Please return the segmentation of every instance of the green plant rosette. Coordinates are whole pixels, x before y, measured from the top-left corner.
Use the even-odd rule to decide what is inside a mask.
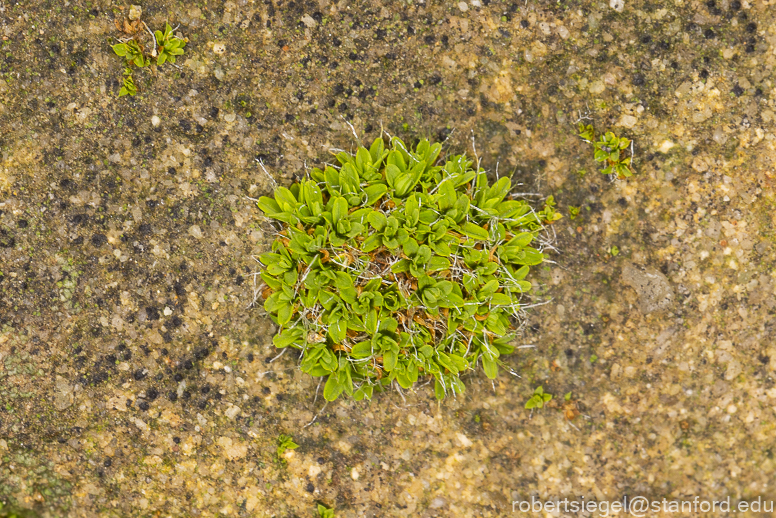
[[[542,263],[544,254],[530,246],[543,225],[559,219],[551,200],[539,213],[523,200],[508,199],[511,181],[502,177],[491,186],[483,169],[472,169],[473,162],[463,154],[439,160],[441,145],[422,140],[412,151],[398,138],[391,139],[389,150],[380,137],[367,149],[362,147],[353,155],[342,151],[336,155],[340,167],[313,168],[307,180],[275,189],[274,198],[262,197],[257,204],[267,217],[279,221],[281,228],[269,252],[261,254],[264,307],[280,329],[272,340],[277,348],[291,347],[301,351],[301,370],[313,376],[328,376],[323,395],[329,402],[337,399],[343,392],[359,401],[396,382],[406,390],[419,381],[433,379],[437,398],[464,392],[460,375],[481,365],[488,378],[497,378],[501,357],[513,352],[514,325],[510,318],[520,320],[523,296],[532,286],[526,279],[530,266]]]

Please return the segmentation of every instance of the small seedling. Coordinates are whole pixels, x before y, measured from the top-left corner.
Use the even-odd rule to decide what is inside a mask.
[[[137,91],[132,72],[132,67],[145,68],[151,65],[151,57],[156,57],[156,65],[161,66],[166,62],[175,63],[176,57],[184,53],[183,48],[187,41],[172,36],[172,29],[167,22],[164,31],[156,31],[152,36],[154,40],[147,46],[151,48],[150,54],[141,42],[141,37],[145,35],[141,27],[145,27],[150,35],[150,31],[143,21],[137,20],[130,25],[125,19],[123,29],[117,19],[116,26],[130,38],[112,46],[114,53],[119,56],[125,58],[125,62],[122,86],[119,93],[119,98],[126,95],[135,96]]]
[[[569,392],[564,395],[564,399],[569,402],[572,396],[572,392]]]
[[[522,319],[523,295],[533,287],[526,279],[530,267],[544,262],[544,254],[530,245],[545,225],[561,218],[550,195],[543,210],[536,213],[525,200],[510,199],[511,179],[503,177],[491,186],[484,170],[472,168],[474,162],[462,154],[439,161],[441,145],[422,140],[413,150],[394,137],[388,149],[380,137],[367,149],[361,146],[354,155],[342,151],[336,155],[341,167],[312,168],[308,180],[275,189],[274,198],[262,197],[257,204],[267,217],[282,222],[270,252],[261,255],[264,307],[280,328],[273,341],[277,348],[293,347],[302,351],[301,370],[313,376],[328,376],[322,393],[331,402],[344,393],[357,400],[370,399],[374,392],[397,385],[407,390],[424,378],[433,382],[437,399],[464,391],[460,375],[481,365],[488,379],[496,378],[503,356],[513,352],[514,321]]]
[[[585,124],[580,122],[578,128],[579,131],[578,134],[585,142],[592,144],[595,138],[595,133],[592,124],[585,125]]]
[[[624,178],[632,176],[632,171],[630,167],[632,157],[622,157],[621,154],[631,143],[629,139],[622,137],[617,137],[613,132],[608,132],[601,136],[599,141],[595,142],[595,160],[599,162],[604,162],[606,166],[601,172],[603,174],[617,174],[618,178]]]
[[[570,206],[568,208],[569,213],[569,217],[571,220],[575,220],[577,216],[578,216],[580,211],[580,207]]]
[[[134,96],[138,92],[133,78],[131,69],[127,66],[124,71],[123,78],[123,84],[119,94],[119,97],[126,95]]]
[[[605,166],[601,171],[602,174],[616,174],[621,179],[632,176],[633,170],[631,166],[632,162],[632,156],[624,158],[623,154],[628,147],[632,145],[632,141],[626,138],[617,136],[612,132],[607,132],[600,136],[599,140],[595,142],[595,133],[592,124],[586,125],[580,122],[578,128],[578,136],[588,143],[593,144],[595,151],[594,157],[597,162],[603,162]]]
[[[172,29],[168,22],[166,24],[164,32],[158,30],[154,32],[158,48],[157,66],[161,66],[167,61],[173,64],[176,62],[176,56],[181,56],[184,52],[183,48],[186,44],[186,41],[172,36]]]
[[[615,245],[612,245],[607,251],[608,253],[614,257],[616,257],[620,252],[619,248]]]
[[[328,508],[321,504],[317,504],[317,510],[319,518],[335,518],[335,513],[334,508]]]
[[[151,62],[144,55],[142,50],[139,45],[135,40],[129,40],[129,41],[112,46],[114,53],[119,56],[126,58],[128,64],[133,64],[138,67],[141,68],[148,66]]]
[[[543,210],[539,212],[539,217],[542,222],[546,224],[551,224],[563,217],[560,213],[555,210],[556,204],[554,200],[554,196],[550,195],[546,200]]]
[[[538,386],[535,390],[532,396],[527,402],[525,406],[526,409],[543,408],[545,404],[551,400],[553,396],[549,393],[545,393],[542,386]]]
[[[294,442],[292,437],[287,435],[281,434],[277,439],[277,457],[280,459],[287,450],[292,450],[300,447]]]

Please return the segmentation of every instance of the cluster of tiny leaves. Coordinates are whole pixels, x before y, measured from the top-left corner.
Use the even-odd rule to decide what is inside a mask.
[[[164,32],[158,30],[154,33],[158,48],[157,66],[161,66],[167,61],[173,64],[176,62],[176,56],[183,55],[186,41],[172,36],[172,29],[168,22],[166,24]]]
[[[592,125],[579,124],[579,136],[587,142],[593,144],[595,151],[594,157],[597,162],[603,162],[605,166],[601,171],[602,174],[615,174],[621,179],[632,176],[633,172],[631,165],[632,163],[632,157],[625,157],[623,153],[631,144],[631,140],[623,137],[618,137],[612,132],[607,132],[601,135],[599,140],[595,142],[595,133]]]
[[[114,53],[126,60],[124,69],[122,86],[119,93],[119,97],[127,95],[134,96],[138,92],[132,74],[132,66],[143,68],[151,65],[151,61],[145,54],[144,50],[135,39],[131,39],[126,42],[117,44],[112,46]],[[176,63],[176,56],[183,55],[186,41],[173,36],[171,26],[166,23],[164,32],[157,30],[154,34],[158,55],[156,64],[161,67],[165,62]]]
[[[526,409],[541,408],[548,402],[553,398],[552,394],[545,393],[542,386],[538,386],[535,390],[531,397],[527,402],[525,406]]]
[[[280,459],[287,450],[292,450],[298,448],[298,444],[294,442],[292,437],[284,434],[281,434],[277,439],[277,455]]]
[[[327,376],[323,397],[332,402],[344,392],[359,401],[396,382],[407,390],[420,379],[433,380],[438,399],[465,390],[459,375],[480,365],[491,380],[497,376],[501,356],[512,353],[513,319],[521,316],[521,298],[532,286],[526,279],[530,266],[542,263],[544,254],[530,246],[543,225],[561,217],[549,203],[538,213],[524,200],[507,199],[512,183],[505,177],[490,185],[485,172],[462,154],[439,161],[441,145],[422,141],[411,151],[398,137],[391,140],[388,150],[380,137],[368,149],[361,147],[354,155],[343,152],[335,155],[340,165],[312,170],[307,180],[275,189],[274,198],[262,197],[257,204],[267,217],[283,222],[270,251],[261,255],[264,307],[280,328],[273,341],[278,348],[292,347],[302,351],[300,368],[313,376]]]

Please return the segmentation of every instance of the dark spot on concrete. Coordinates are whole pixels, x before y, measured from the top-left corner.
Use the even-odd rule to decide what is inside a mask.
[[[104,234],[98,233],[91,236],[91,244],[95,247],[100,247],[102,246],[108,242],[107,238]]]

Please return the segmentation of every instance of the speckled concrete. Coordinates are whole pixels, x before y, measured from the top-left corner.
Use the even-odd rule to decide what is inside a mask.
[[[189,42],[180,64],[135,73],[139,96],[117,99],[122,66],[109,47],[122,35],[114,24],[130,7],[98,0],[4,1],[0,6],[0,436],[0,502],[44,516],[313,516],[318,502],[336,508],[337,516],[507,516],[515,498],[590,498],[776,498],[774,454],[776,431],[774,252],[774,201],[776,24],[772,2],[762,0],[562,2],[392,2],[169,1],[143,5],[143,19],[153,30],[169,20]],[[385,131],[409,141],[422,137],[445,139],[449,152],[475,152],[489,170],[514,176],[517,192],[553,194],[566,217],[554,225],[558,252],[531,276],[543,305],[530,310],[522,349],[506,361],[521,378],[504,373],[494,385],[480,374],[468,376],[466,396],[438,404],[428,386],[404,395],[386,392],[367,402],[339,401],[324,407],[316,382],[298,372],[293,354],[277,355],[270,342],[274,329],[255,300],[255,256],[269,246],[269,228],[250,199],[270,192],[272,179],[285,184],[328,159],[331,148],[353,149],[356,143],[347,121],[365,142]],[[635,140],[635,177],[614,183],[597,173],[591,150],[575,136],[575,122],[581,118]],[[530,412],[523,405],[538,384],[556,397],[548,407]],[[300,446],[277,459],[275,447],[279,434],[290,434]],[[575,220],[568,217],[569,206],[582,208]]]

